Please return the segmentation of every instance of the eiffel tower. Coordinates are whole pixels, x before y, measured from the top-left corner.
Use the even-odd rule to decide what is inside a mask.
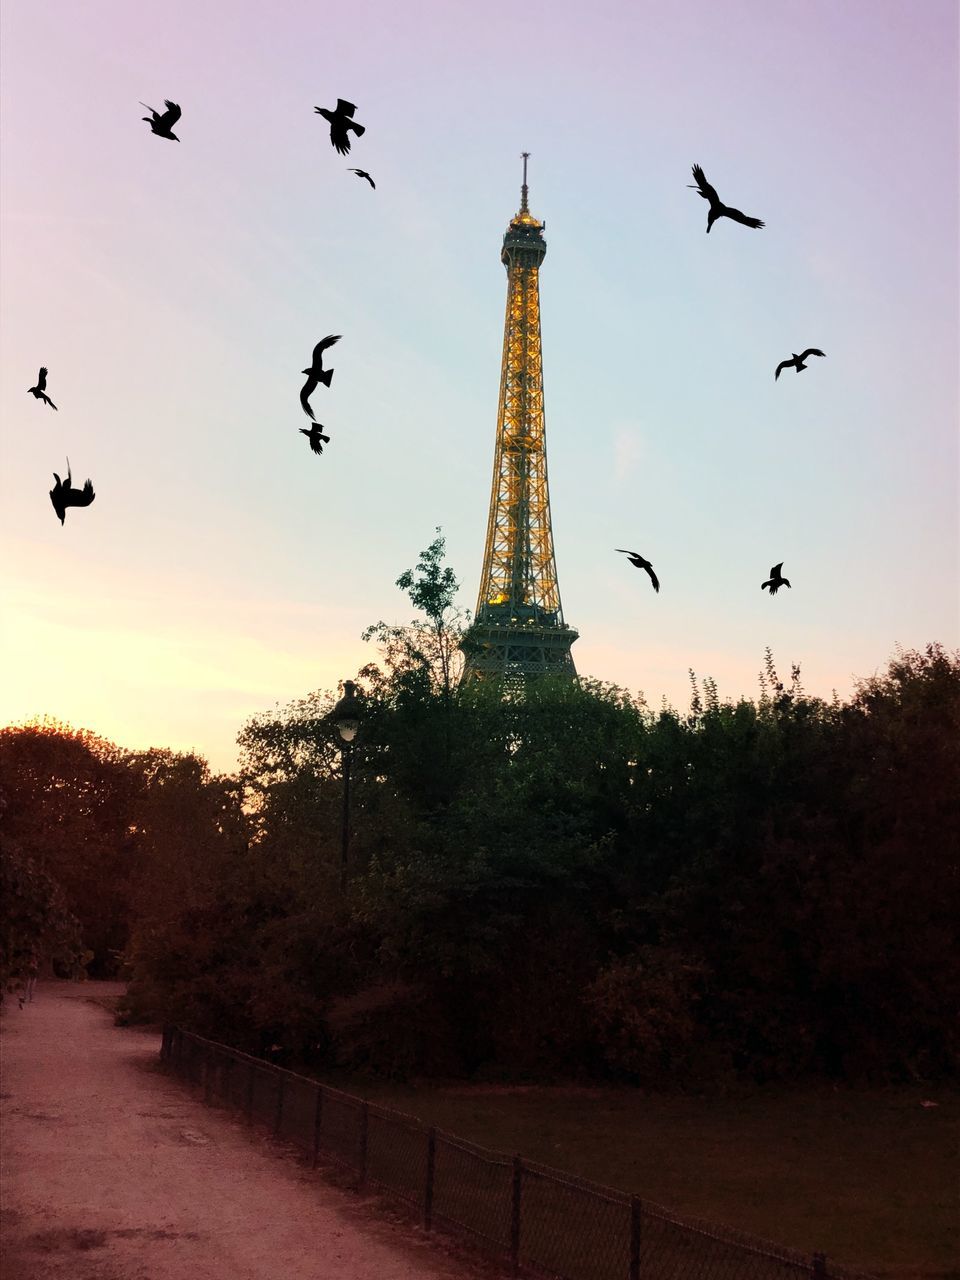
[[[508,278],[496,446],[485,552],[475,619],[460,644],[466,656],[462,682],[494,677],[515,688],[540,675],[553,672],[577,679],[570,649],[579,632],[564,623],[557,578],[548,496],[540,322],[539,269],[546,252],[542,223],[531,215],[528,204],[527,163],[530,153],[523,153],[523,179],[520,210],[507,226],[501,256]]]

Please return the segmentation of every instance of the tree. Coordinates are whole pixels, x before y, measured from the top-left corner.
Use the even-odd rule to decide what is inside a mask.
[[[4,824],[8,834],[34,863],[62,889],[67,910],[80,921],[85,947],[92,951],[91,976],[113,976],[127,938],[129,880],[134,846],[129,823],[130,781],[120,748],[88,731],[75,729],[50,719],[20,727],[0,728],[0,790],[5,802]]]
[[[415,619],[406,626],[388,625],[382,621],[367,628],[363,634],[365,640],[376,638],[384,648],[389,668],[395,676],[404,671],[425,675],[432,687],[441,691],[446,702],[451,702],[462,667],[462,657],[459,647],[463,634],[463,624],[470,614],[455,608],[453,604],[459,585],[452,567],[444,565],[445,540],[438,526],[435,540],[420,553],[416,570],[406,569],[396,581],[396,585],[407,592],[414,606],[426,615],[426,621]]]
[[[23,987],[26,980],[52,964],[62,976],[80,976],[91,954],[83,948],[79,921],[68,911],[62,888],[16,842],[0,835],[0,995]]]

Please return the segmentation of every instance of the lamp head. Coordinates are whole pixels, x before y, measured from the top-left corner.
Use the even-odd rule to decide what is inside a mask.
[[[360,703],[355,694],[356,686],[354,682],[348,680],[343,682],[344,688],[344,695],[336,704],[330,714],[330,718],[335,723],[341,738],[344,742],[351,742],[357,733],[361,716],[361,710]]]

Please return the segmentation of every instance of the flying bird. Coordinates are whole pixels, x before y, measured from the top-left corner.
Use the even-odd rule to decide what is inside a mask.
[[[310,429],[302,428],[298,429],[301,433],[308,437],[311,449],[315,454],[320,455],[323,451],[323,443],[329,443],[330,436],[323,434],[323,425],[315,422]]]
[[[158,136],[179,141],[178,137],[172,131],[173,127],[181,117],[182,111],[179,105],[168,100],[164,100],[167,110],[161,114],[144,102],[139,103],[152,112],[150,117],[141,118],[150,124],[152,132]]]
[[[337,99],[337,108],[333,111],[315,106],[314,110],[330,123],[330,141],[339,154],[344,155],[350,151],[351,143],[347,132],[352,130],[359,138],[365,131],[365,127],[353,122],[352,118],[356,109],[355,105],[342,99]]]
[[[638,553],[628,551],[624,549],[614,549],[619,552],[627,555],[630,561],[635,567],[644,569],[648,573],[655,591],[659,593],[660,585],[658,579],[653,569],[651,562],[645,559]]]
[[[320,382],[329,388],[334,370],[323,370],[322,352],[340,340],[341,335],[328,335],[315,346],[312,358],[312,365],[301,372],[308,378],[300,393],[300,403],[306,414],[316,422],[315,416],[309,404],[309,398]]]
[[[770,579],[762,584],[761,589],[765,589],[769,587],[771,596],[775,595],[777,591],[780,587],[785,586],[792,589],[790,581],[783,577],[781,573],[783,562],[780,562],[772,567],[770,571]]]
[[[725,216],[746,226],[754,229],[761,228],[765,225],[763,221],[745,215],[739,210],[726,206],[720,201],[716,191],[707,181],[700,165],[694,165],[692,170],[696,183],[696,188],[690,183],[691,189],[697,189],[701,197],[709,201],[710,206],[707,223],[706,231],[709,232],[714,222],[721,217]]]
[[[57,407],[45,392],[48,371],[46,367],[41,367],[39,371],[37,382],[35,386],[28,389],[28,393],[32,394],[36,398],[45,402],[56,411]]]
[[[777,367],[775,374],[775,381],[779,378],[781,371],[786,368],[795,367],[797,374],[806,368],[805,362],[808,357],[813,356],[824,357],[825,353],[819,349],[807,348],[802,354],[792,353],[792,359],[782,361]]]
[[[352,168],[349,171],[354,173],[368,181],[372,188],[376,189],[376,185],[370,174],[362,169]]]
[[[55,486],[50,492],[50,497],[55,511],[63,526],[67,509],[69,507],[87,507],[93,502],[95,495],[91,480],[87,479],[82,490],[71,487],[71,475],[69,459],[67,459],[68,473],[66,483],[62,481],[57,473],[53,473],[56,482]]]

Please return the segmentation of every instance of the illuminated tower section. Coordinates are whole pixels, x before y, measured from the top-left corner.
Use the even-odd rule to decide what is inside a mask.
[[[475,619],[461,643],[466,657],[462,681],[499,677],[513,686],[549,672],[577,677],[570,649],[579,634],[563,622],[554,551],[548,492],[540,324],[539,269],[545,255],[544,226],[528,211],[527,153],[523,153],[524,170],[520,210],[506,228],[501,256],[508,278],[495,459],[485,551]]]

